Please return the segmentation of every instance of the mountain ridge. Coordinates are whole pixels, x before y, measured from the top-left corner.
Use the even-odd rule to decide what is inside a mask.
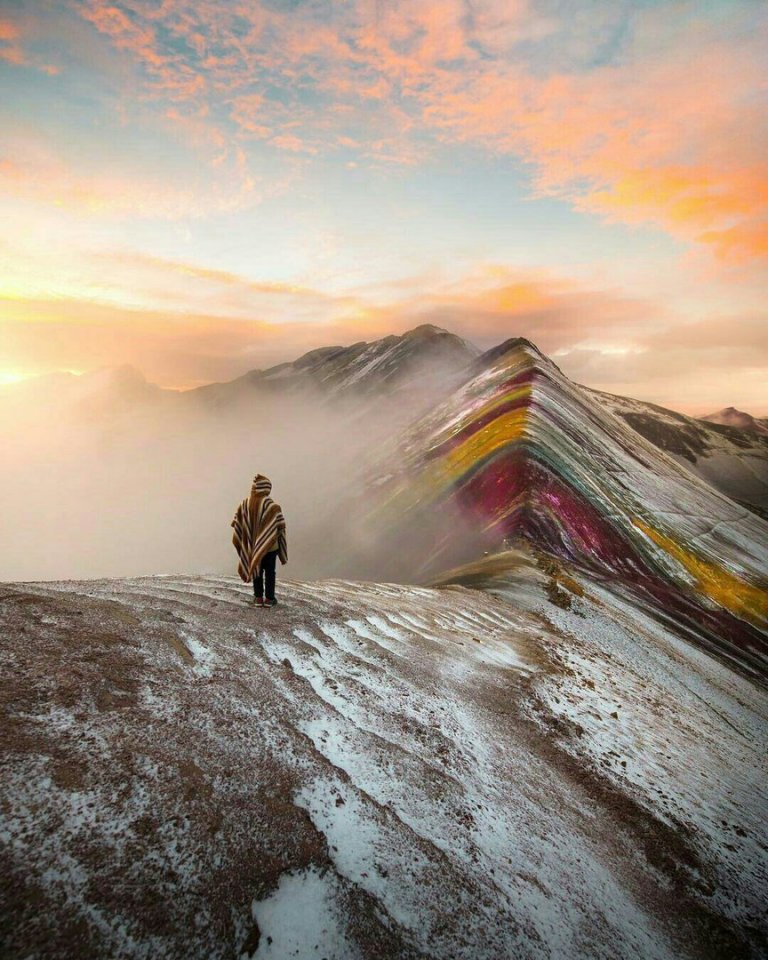
[[[71,406],[53,389],[41,407],[29,412],[4,402],[0,414],[19,435],[18,449],[28,452],[29,467],[18,489],[37,491],[34,516],[41,532],[63,516],[43,495],[44,483],[36,461],[55,452],[61,464],[59,489],[65,497],[85,488],[96,510],[86,512],[70,501],[63,514],[68,537],[107,514],[122,538],[122,557],[135,557],[130,566],[112,558],[107,546],[84,562],[83,572],[98,573],[102,556],[109,562],[103,572],[152,572],[137,559],[154,554],[139,532],[116,520],[105,491],[119,492],[159,516],[186,511],[199,533],[184,551],[182,538],[149,538],[163,570],[176,551],[197,557],[198,569],[209,570],[212,556],[223,566],[225,553],[217,527],[228,512],[226,501],[235,476],[252,474],[256,457],[260,471],[272,473],[294,518],[306,577],[327,574],[326,557],[345,554],[354,529],[329,551],[328,505],[338,506],[340,530],[370,460],[389,449],[391,473],[407,464],[408,429],[439,409],[449,433],[452,418],[465,419],[468,458],[494,431],[496,445],[519,463],[514,489],[502,475],[495,478],[509,525],[534,531],[545,547],[563,551],[550,508],[530,497],[537,484],[546,489],[546,457],[578,463],[582,453],[564,440],[570,428],[562,419],[564,409],[577,431],[605,431],[611,448],[628,466],[609,469],[601,480],[620,501],[619,479],[632,490],[632,473],[640,469],[650,489],[652,466],[671,476],[683,504],[706,488],[730,498],[732,514],[749,527],[748,509],[756,518],[768,516],[768,438],[693,419],[628,398],[615,397],[572,384],[557,365],[526,338],[512,338],[477,356],[462,339],[426,324],[401,336],[308,352],[292,363],[249,374],[242,379],[189,392],[152,391],[139,383],[139,398],[131,396],[139,375],[101,376],[102,386],[116,380],[131,389],[76,392],[78,403]],[[38,563],[49,575],[64,575],[63,558],[39,558],[24,547],[30,536],[20,530],[17,538],[19,561],[9,562],[9,578],[28,576]],[[460,512],[455,522],[467,550],[446,559],[450,566],[490,549],[485,526],[466,524]],[[574,468],[581,488],[577,501],[595,499],[590,473],[598,477],[607,452],[583,436],[592,461]],[[671,564],[682,580],[698,578],[695,544]],[[643,556],[656,556],[645,535],[625,518],[618,525]],[[473,390],[482,404],[485,387],[499,395],[482,413],[487,422],[472,424]],[[706,517],[730,511],[720,504],[704,506],[699,525],[689,522],[691,537],[706,531]],[[172,491],[174,468],[190,478],[182,503]],[[424,536],[433,537],[439,557],[445,532],[438,516],[434,530],[428,524]],[[570,504],[582,518],[585,529],[596,523],[591,506]],[[662,533],[677,507],[667,504],[653,530]],[[516,369],[493,386],[493,370],[512,363]],[[21,517],[32,502],[18,493],[13,510]],[[476,500],[491,497],[491,480],[483,493],[479,478]],[[391,575],[396,579],[410,562],[406,557]],[[643,496],[633,510],[642,520]],[[641,457],[646,467],[632,466],[632,457]],[[557,385],[556,396],[548,396],[548,384]],[[550,497],[573,497],[553,489]],[[94,464],[86,478],[81,465]],[[50,433],[52,414],[59,428]],[[579,549],[586,555],[588,536]]]
[[[486,368],[407,432],[396,454],[388,450],[386,462],[400,466],[377,483],[369,520],[374,535],[384,537],[391,551],[416,557],[410,574],[426,578],[443,568],[473,559],[484,550],[498,550],[509,537],[521,537],[541,549],[602,577],[612,577],[644,595],[653,608],[692,623],[704,645],[760,674],[768,651],[768,581],[765,574],[768,527],[630,428],[621,417],[594,401],[588,392],[569,381],[554,364],[545,363],[520,342],[492,357]]]
[[[289,380],[288,374],[297,370],[317,375],[309,378],[317,385],[334,379],[320,369],[327,363],[342,358],[353,360],[368,350],[373,356],[401,343],[421,346],[438,343],[451,344],[457,356],[466,359],[466,375],[468,379],[478,370],[509,350],[523,347],[541,362],[560,368],[530,340],[524,337],[512,337],[482,352],[468,341],[434,324],[424,323],[398,335],[393,334],[371,341],[357,341],[353,344],[325,346],[306,351],[294,360],[284,361],[267,368],[254,368],[229,380],[212,382],[182,390],[160,386],[149,381],[143,372],[131,364],[104,367],[82,374],[59,371],[0,386],[0,396],[9,397],[37,384],[50,383],[87,383],[100,379],[107,384],[111,381],[141,383],[158,395],[181,398],[210,395],[222,398],[229,389],[236,395],[240,387],[280,387],[280,381]],[[739,439],[738,431],[768,433],[768,427],[759,419],[728,406],[721,413],[732,411],[749,419],[751,426],[742,427],[737,424],[720,423],[715,419],[719,414],[696,418],[649,402],[611,394],[585,387],[600,396],[626,401],[686,423],[698,423],[706,425],[704,429],[732,428],[733,432],[720,434]]]
[[[759,433],[696,418],[643,401],[582,387],[602,405],[623,419],[634,430],[718,490],[764,519],[768,518],[768,438]]]
[[[280,389],[319,388],[332,395],[349,391],[359,394],[370,393],[377,389],[413,386],[420,377],[447,375],[456,376],[469,364],[478,351],[471,344],[454,334],[430,324],[422,324],[400,335],[389,335],[373,341],[359,341],[347,346],[336,345],[317,348],[309,351],[292,361],[287,361],[265,369],[253,370],[231,381],[205,385],[188,392],[192,396],[202,396],[214,391],[220,396],[240,383],[256,388],[274,386]]]

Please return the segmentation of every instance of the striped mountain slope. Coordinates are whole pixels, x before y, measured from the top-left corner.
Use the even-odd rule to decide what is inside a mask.
[[[386,470],[372,480],[375,499],[367,519],[367,537],[387,543],[386,553],[410,560],[407,575],[427,578],[448,567],[499,549],[510,539],[520,538],[597,576],[618,581],[641,592],[661,615],[671,616],[705,637],[708,645],[761,673],[766,667],[768,617],[768,523],[730,499],[642,436],[587,391],[570,381],[530,343],[517,338],[479,358],[477,374],[432,413],[418,422],[386,457]]]

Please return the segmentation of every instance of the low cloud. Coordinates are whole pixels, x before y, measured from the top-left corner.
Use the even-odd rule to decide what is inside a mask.
[[[704,415],[727,406],[736,406],[758,416],[768,415],[768,396],[764,387],[768,379],[768,326],[764,318],[753,316],[722,316],[697,323],[677,324],[637,340],[635,346],[622,352],[580,348],[563,351],[556,359],[566,373],[578,382],[614,393],[631,396],[695,415]]]
[[[527,336],[548,351],[596,339],[623,341],[662,316],[658,307],[611,292],[587,289],[542,273],[522,274],[492,265],[426,292],[418,287],[420,277],[404,283],[396,299],[383,302],[365,291],[340,295],[292,284],[254,281],[230,272],[143,255],[115,253],[101,255],[101,288],[116,305],[136,289],[158,308],[129,309],[109,303],[76,299],[38,300],[24,299],[0,300],[0,312],[5,338],[5,361],[12,369],[41,371],[57,368],[84,370],[124,363],[136,364],[153,382],[180,387],[207,380],[232,378],[251,369],[290,359],[318,346],[349,343],[405,331],[424,322],[446,327],[485,348],[511,336]]]

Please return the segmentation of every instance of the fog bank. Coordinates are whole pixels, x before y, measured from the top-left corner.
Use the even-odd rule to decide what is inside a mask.
[[[380,457],[389,440],[431,400],[427,393],[331,402],[319,392],[246,391],[223,402],[219,396],[183,394],[154,388],[133,372],[105,371],[101,378],[50,378],[21,390],[5,388],[0,397],[0,423],[5,441],[4,467],[0,481],[0,580],[49,580],[167,574],[236,574],[236,555],[231,542],[231,520],[255,473],[265,474],[273,481],[273,496],[282,506],[288,522],[289,563],[285,575],[306,579],[334,575],[345,566],[345,554],[354,536],[353,506],[363,496],[365,467]]]

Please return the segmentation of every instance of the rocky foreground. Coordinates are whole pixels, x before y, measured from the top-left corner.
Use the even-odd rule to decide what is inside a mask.
[[[0,804],[0,952],[4,958],[434,957],[491,958],[759,957],[768,949],[768,881],[766,731],[768,696],[764,687],[690,645],[606,591],[564,577],[556,588],[533,565],[514,558],[492,586],[496,595],[455,585],[435,589],[339,581],[281,583],[283,603],[273,610],[255,609],[240,581],[223,577],[173,577],[3,585],[0,589],[0,696],[3,711]]]

